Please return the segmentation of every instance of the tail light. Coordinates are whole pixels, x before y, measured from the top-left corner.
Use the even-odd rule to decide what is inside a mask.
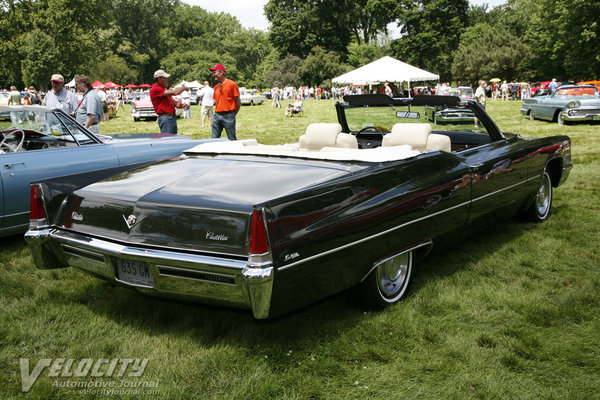
[[[42,190],[40,184],[32,184],[31,187],[31,191],[30,220],[30,227],[35,228],[46,224],[46,215],[44,207]]]
[[[263,214],[262,210],[254,210],[252,217],[252,223],[251,230],[249,251],[250,255],[262,255],[268,253],[268,248],[267,237]]]

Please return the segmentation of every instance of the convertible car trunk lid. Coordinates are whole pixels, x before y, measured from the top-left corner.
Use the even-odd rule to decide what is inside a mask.
[[[79,232],[126,242],[170,247],[236,255],[247,255],[249,223],[254,206],[266,204],[271,200],[350,173],[344,166],[336,167],[307,163],[302,160],[292,163],[286,161],[205,157],[183,158],[167,161],[120,174],[109,179],[88,186],[75,192],[63,206],[59,214],[60,225]]]

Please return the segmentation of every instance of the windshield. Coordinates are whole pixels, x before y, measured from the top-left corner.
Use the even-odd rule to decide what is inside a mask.
[[[344,109],[348,128],[354,133],[367,130],[371,127],[383,132],[390,132],[393,126],[398,123],[429,123],[432,127],[432,131],[456,131],[476,133],[488,135],[486,128],[476,119],[472,111],[464,105],[449,105],[395,106],[345,106]]]
[[[53,111],[45,107],[33,106],[0,107],[0,140],[6,139],[6,144],[13,140],[24,138],[23,144],[19,147],[19,151],[36,150],[55,147],[74,146],[85,144],[98,143],[97,139],[78,125],[73,119],[65,114]]]
[[[559,88],[554,96],[574,97],[578,96],[585,97],[598,97],[598,93],[595,87],[569,87],[567,88]]]

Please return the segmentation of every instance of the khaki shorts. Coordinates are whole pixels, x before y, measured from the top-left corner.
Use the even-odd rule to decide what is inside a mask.
[[[207,116],[210,118],[213,118],[214,106],[202,105],[201,108],[201,115],[202,117]]]

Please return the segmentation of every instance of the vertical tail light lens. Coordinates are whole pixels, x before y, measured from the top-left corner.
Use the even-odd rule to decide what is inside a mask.
[[[267,238],[263,214],[261,210],[254,210],[252,217],[252,222],[250,240],[250,255],[259,255],[266,254],[268,250]]]
[[[46,224],[46,216],[44,208],[42,191],[40,185],[36,184],[31,185],[31,192],[30,219],[31,225],[36,227],[42,225]]]

